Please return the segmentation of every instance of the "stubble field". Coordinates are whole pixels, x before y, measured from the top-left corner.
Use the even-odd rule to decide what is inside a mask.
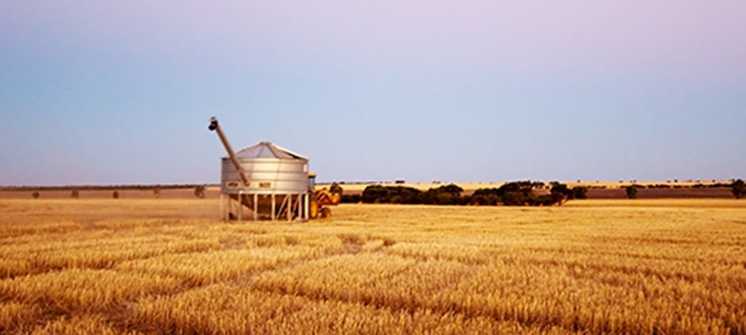
[[[0,200],[0,333],[75,334],[162,333],[166,334],[339,333],[409,334],[414,333],[581,333],[746,334],[746,200],[623,200],[570,202],[566,207],[531,208],[346,205],[334,209],[334,218],[306,223],[269,222],[236,224],[217,221],[218,205],[215,200]]]

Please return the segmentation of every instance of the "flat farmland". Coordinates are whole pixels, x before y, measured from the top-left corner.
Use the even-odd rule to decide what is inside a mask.
[[[191,199],[195,198],[194,188],[165,188],[160,190],[160,194],[156,196],[153,189],[117,189],[113,187],[109,189],[83,189],[78,191],[79,199],[112,199],[115,191],[117,192],[120,199]],[[72,192],[74,188],[61,188],[52,190],[39,190],[39,199],[72,199]],[[38,190],[32,189],[18,190],[9,190],[0,190],[0,199],[33,199],[33,193]],[[206,188],[205,195],[206,198],[218,198],[220,193],[219,187],[210,186]]]
[[[334,208],[333,218],[305,223],[269,222],[229,223],[218,221],[218,202],[213,199],[10,199],[0,200],[0,333],[41,334],[239,334],[262,333],[297,334],[349,333],[399,334],[424,333],[532,333],[537,334],[602,333],[745,334],[746,326],[746,200],[600,200],[570,201],[566,206],[541,208],[444,206],[345,205]]]

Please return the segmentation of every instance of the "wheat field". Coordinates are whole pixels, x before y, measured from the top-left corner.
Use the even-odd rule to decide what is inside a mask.
[[[746,200],[648,200],[574,201],[561,208],[447,207],[376,205],[345,205],[335,208],[333,218],[305,223],[269,222],[236,224],[217,221],[218,205],[215,200],[0,200],[0,333],[39,334],[322,334],[326,333],[409,334],[529,333],[533,334],[602,333],[712,334],[746,334]]]

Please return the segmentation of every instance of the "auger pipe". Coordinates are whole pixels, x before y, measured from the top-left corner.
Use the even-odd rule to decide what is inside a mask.
[[[210,117],[210,124],[208,128],[211,131],[215,131],[218,135],[225,149],[229,156],[229,158],[238,172],[245,186],[249,187],[249,180],[244,170],[240,164],[233,149],[223,131],[221,126],[219,125],[218,120],[214,117]]]

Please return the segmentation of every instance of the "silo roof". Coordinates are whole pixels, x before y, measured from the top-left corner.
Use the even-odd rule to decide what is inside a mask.
[[[261,142],[255,145],[241,149],[236,154],[237,157],[241,159],[256,159],[260,158],[281,159],[293,159],[308,160],[308,158],[269,142]]]

